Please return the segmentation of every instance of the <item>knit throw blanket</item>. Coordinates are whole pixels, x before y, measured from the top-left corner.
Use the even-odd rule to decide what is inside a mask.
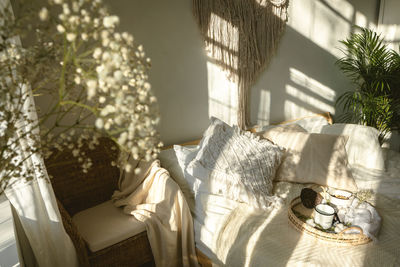
[[[131,164],[140,168],[140,172],[136,174],[133,172],[122,174],[119,181],[119,190],[115,191],[112,197],[114,205],[118,207],[123,207],[126,214],[132,215],[138,220],[145,223],[148,237],[155,261],[157,267],[170,266],[198,266],[195,249],[193,223],[189,208],[179,187],[170,176],[167,170],[161,168],[158,160],[152,162],[136,161],[130,160]]]
[[[250,125],[249,100],[251,87],[255,82],[259,75],[267,65],[276,49],[281,36],[284,30],[287,19],[287,14],[288,0],[193,0],[193,11],[201,32],[205,40],[207,50],[211,59],[229,73],[229,78],[238,86],[238,125],[243,129]]]

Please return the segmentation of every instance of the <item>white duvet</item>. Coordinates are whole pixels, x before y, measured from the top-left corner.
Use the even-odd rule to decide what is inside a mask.
[[[400,153],[392,150],[383,149],[387,159],[385,163],[386,167],[386,172],[379,171],[358,167],[353,167],[352,170],[353,177],[355,178],[357,185],[359,189],[370,189],[377,193],[384,195],[387,197],[400,199]]]
[[[288,205],[293,198],[299,195],[301,190],[305,185],[283,182],[275,183],[273,192],[284,200],[283,206],[274,208],[263,212],[254,210],[250,206],[230,200],[220,196],[200,192],[196,197],[196,201],[189,201],[194,216],[195,239],[197,247],[213,261],[214,265],[219,266],[336,266],[344,267],[351,266],[400,266],[400,153],[394,151],[386,150],[386,172],[357,167],[352,168],[353,175],[359,189],[372,189],[377,195],[370,201],[377,209],[382,218],[382,225],[378,240],[364,245],[353,247],[342,247],[332,244],[323,242],[302,234],[289,225],[287,214]],[[174,153],[167,152],[163,163],[168,170],[184,179],[182,173],[171,171],[180,168]]]
[[[392,151],[387,151],[386,172],[374,171],[363,168],[353,168],[353,174],[359,189],[371,189],[377,193],[371,201],[375,206],[383,219],[381,230],[378,240],[364,245],[353,247],[343,247],[320,241],[306,235],[303,235],[288,224],[287,211],[288,205],[293,198],[299,195],[304,185],[282,182],[276,183],[274,188],[275,194],[283,198],[285,205],[261,212],[254,210],[247,205],[232,201],[219,196],[202,193],[196,198],[194,221],[196,246],[211,259],[216,266],[222,265],[231,266],[386,266],[400,266],[400,153]]]

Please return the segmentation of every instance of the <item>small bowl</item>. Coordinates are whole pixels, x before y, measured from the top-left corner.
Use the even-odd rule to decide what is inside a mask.
[[[350,192],[342,190],[334,189],[333,190],[329,190],[329,199],[330,203],[335,205],[338,206],[349,206],[351,203],[353,196],[354,195]]]

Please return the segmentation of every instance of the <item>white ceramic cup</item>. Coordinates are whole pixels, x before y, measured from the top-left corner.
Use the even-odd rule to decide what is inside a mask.
[[[332,225],[333,220],[334,216],[334,208],[327,204],[318,204],[315,208],[315,214],[314,219],[315,223],[319,224],[323,229],[329,229]]]

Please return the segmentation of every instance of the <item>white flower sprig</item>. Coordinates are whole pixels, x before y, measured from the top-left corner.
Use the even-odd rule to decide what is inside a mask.
[[[1,95],[0,112],[0,134],[2,162],[8,162],[0,170],[5,173],[3,181],[8,181],[13,177],[20,177],[22,166],[21,162],[13,164],[18,156],[11,152],[16,131],[21,131],[22,138],[29,139],[31,144],[26,155],[40,152],[45,157],[51,156],[55,149],[61,151],[68,149],[77,158],[86,173],[92,165],[92,161],[85,154],[82,148],[86,143],[92,150],[98,142],[99,136],[107,136],[113,140],[123,152],[131,153],[133,158],[150,160],[156,157],[161,146],[156,129],[159,119],[156,99],[152,92],[147,73],[150,66],[150,59],[147,58],[142,46],[135,43],[132,35],[126,32],[118,32],[119,17],[111,15],[100,0],[49,0],[45,6],[41,6],[33,1],[19,1],[19,12],[13,20],[9,9],[2,10],[2,17],[7,18],[0,26],[1,39],[0,44],[0,90]],[[28,96],[20,93],[22,84],[30,86],[38,102],[46,101],[48,108],[44,110],[37,110],[39,117],[38,122],[28,120],[23,107]],[[33,30],[35,37],[29,36],[29,44],[23,48],[7,41],[18,34],[23,38]],[[15,125],[20,121],[26,121],[34,129],[40,129],[40,140],[34,132],[25,133]],[[13,98],[16,105],[5,104]],[[126,165],[127,170],[133,167]]]

